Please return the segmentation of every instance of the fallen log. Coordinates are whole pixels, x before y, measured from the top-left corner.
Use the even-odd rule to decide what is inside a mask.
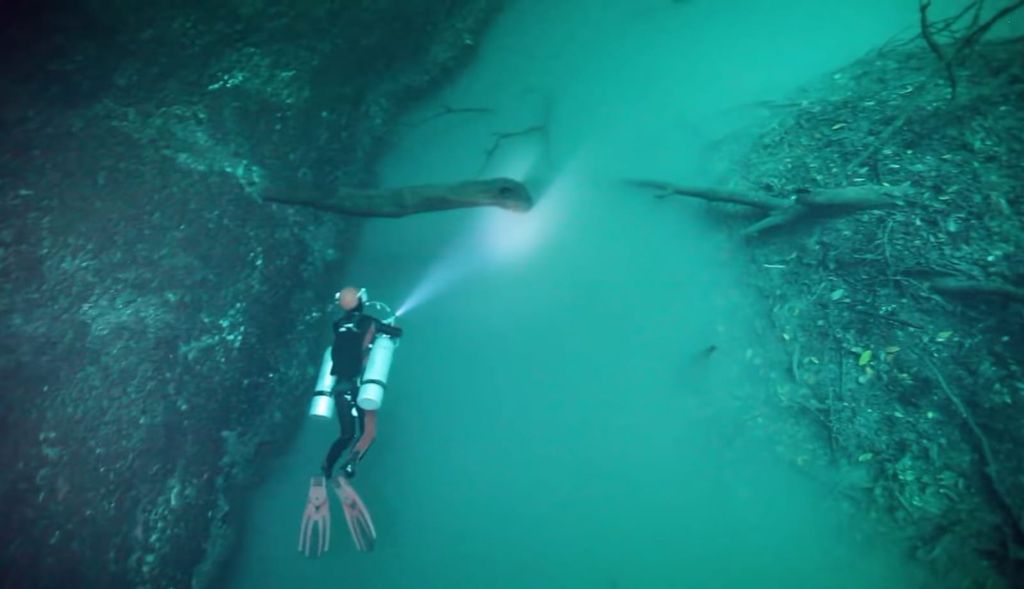
[[[907,189],[903,186],[892,187],[872,185],[808,190],[797,192],[792,200],[763,194],[734,191],[705,187],[694,187],[678,186],[663,182],[643,180],[626,180],[630,185],[642,188],[651,188],[661,192],[655,197],[662,198],[668,195],[677,195],[697,198],[708,201],[745,205],[770,212],[766,217],[741,231],[741,235],[753,235],[770,228],[788,224],[802,218],[837,216],[860,210],[884,208],[900,204],[899,198],[905,194]]]
[[[449,184],[416,185],[389,189],[366,189],[342,188],[320,195],[279,195],[265,196],[263,200],[278,203],[308,207],[337,214],[366,217],[386,217],[395,218],[413,214],[472,207],[493,206],[509,210],[528,211],[533,207],[533,199],[525,185],[509,178],[497,178],[485,180],[460,182]]]

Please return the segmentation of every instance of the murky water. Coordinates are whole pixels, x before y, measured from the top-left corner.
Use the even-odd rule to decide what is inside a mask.
[[[716,229],[699,203],[656,199],[621,182],[625,178],[656,178],[694,185],[727,181],[708,144],[761,115],[746,104],[783,97],[795,87],[841,65],[914,23],[916,3],[887,1],[666,1],[550,2],[527,0],[510,9],[484,41],[478,63],[408,120],[420,121],[443,106],[494,109],[493,113],[450,114],[412,127],[381,168],[388,185],[508,175],[529,181],[540,201],[527,216],[491,210],[459,211],[371,223],[351,274],[337,279],[366,286],[373,296],[398,306],[414,292],[425,293],[401,320],[408,334],[398,350],[377,440],[356,481],[376,520],[380,541],[374,554],[355,553],[336,503],[332,549],[321,559],[304,559],[295,550],[306,485],[336,433],[336,425],[311,423],[256,494],[231,585],[248,589],[311,586],[374,588],[441,587],[679,588],[684,587],[915,587],[911,570],[900,562],[898,548],[852,533],[826,495],[774,459],[762,439],[744,429],[742,417],[757,409],[764,387],[745,354],[759,342],[750,325],[763,310],[746,282],[742,243]],[[520,131],[540,123],[548,130],[510,138],[486,161],[495,133]],[[707,362],[698,357],[709,344],[719,349]]]

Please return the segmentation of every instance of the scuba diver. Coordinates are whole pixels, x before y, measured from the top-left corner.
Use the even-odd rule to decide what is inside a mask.
[[[340,430],[339,437],[332,443],[320,468],[322,475],[312,477],[300,531],[299,550],[308,554],[314,523],[319,525],[319,554],[328,549],[330,532],[330,516],[325,481],[330,483],[342,505],[351,535],[359,551],[371,551],[374,546],[376,534],[369,512],[350,482],[355,475],[356,466],[363,458],[376,437],[377,410],[380,406],[394,348],[403,331],[393,324],[394,317],[383,321],[366,313],[367,291],[348,286],[336,293],[335,299],[345,314],[333,323],[333,343],[325,354],[320,377],[310,412],[314,416],[329,417],[336,407]],[[347,449],[349,454],[343,463],[337,476],[333,475],[335,465]]]
[[[379,321],[363,312],[366,298],[365,289],[358,290],[353,287],[346,287],[336,294],[337,303],[345,313],[333,325],[334,340],[331,349],[331,375],[338,379],[334,389],[336,402],[340,391],[343,401],[337,413],[340,427],[340,435],[331,446],[321,467],[324,477],[330,481],[334,466],[342,454],[352,443],[355,438],[357,421],[360,434],[359,439],[341,469],[342,476],[349,480],[355,476],[355,466],[362,458],[374,440],[376,433],[376,411],[366,411],[356,404],[359,388],[359,379],[365,366],[370,346],[376,331],[376,325]]]

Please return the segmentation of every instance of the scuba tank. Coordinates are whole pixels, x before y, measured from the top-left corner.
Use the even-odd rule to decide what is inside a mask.
[[[371,345],[370,351],[361,380],[357,401],[358,406],[365,410],[378,410],[381,406],[394,353],[402,330],[392,325],[384,324],[377,326],[377,331]]]
[[[337,380],[331,373],[332,363],[332,347],[328,346],[325,350],[316,384],[315,392],[310,404],[309,413],[311,417],[322,419],[330,419],[334,417],[335,405],[332,392]]]

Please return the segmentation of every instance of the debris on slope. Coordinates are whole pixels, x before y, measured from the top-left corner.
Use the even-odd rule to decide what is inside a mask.
[[[749,143],[734,143],[732,181],[720,187],[678,187],[662,181],[640,181],[645,189],[706,199],[721,227],[746,239],[771,311],[772,330],[788,354],[787,375],[776,382],[773,404],[792,419],[763,424],[788,442],[782,449],[800,469],[831,465],[841,473],[833,488],[859,511],[873,513],[878,524],[906,538],[917,558],[954,586],[988,586],[989,581],[1019,588],[1024,580],[1024,440],[1024,273],[1024,42],[1018,40],[980,44],[957,64],[955,101],[943,69],[923,43],[885,46],[785,102],[768,104],[770,119]],[[840,215],[815,215],[807,195],[848,194],[859,189],[894,195],[884,206],[851,206]],[[751,225],[750,209],[768,212]]]

